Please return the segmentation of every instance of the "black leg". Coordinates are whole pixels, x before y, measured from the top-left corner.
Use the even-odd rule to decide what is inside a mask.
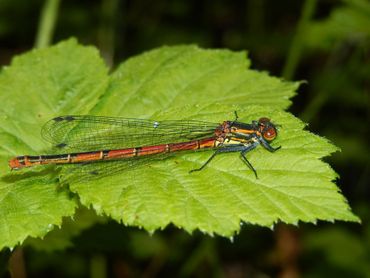
[[[271,152],[274,152],[281,148],[281,146],[277,147],[278,148],[274,148],[263,138],[258,138],[259,142],[261,143],[264,148]]]
[[[212,155],[201,167],[197,169],[193,169],[189,171],[189,173],[196,172],[196,171],[200,171],[214,158],[219,152],[219,150],[216,150]]]
[[[242,144],[229,145],[222,147],[221,147],[215,151],[212,155],[200,168],[191,170],[190,169],[189,173],[202,170],[216,155],[220,153],[233,152],[240,152],[243,159],[243,160],[247,165],[254,173],[257,179],[257,173],[256,171],[251,164],[247,159],[245,156],[245,154],[256,147],[260,143],[256,142],[253,142],[253,143],[247,146],[246,146]]]
[[[235,117],[234,123],[235,122],[237,121],[239,117],[238,116],[237,111],[234,111]]]
[[[255,175],[256,179],[258,179],[257,173],[253,166],[252,165],[248,160],[245,155],[246,151],[242,151],[241,154],[242,157],[244,162],[246,163],[248,167],[252,170]]]
[[[231,145],[223,146],[221,143],[218,148],[212,155],[200,168],[191,170],[190,169],[189,173],[202,170],[215,156],[220,153],[231,152],[239,152],[245,150],[246,147],[244,145],[240,144]]]

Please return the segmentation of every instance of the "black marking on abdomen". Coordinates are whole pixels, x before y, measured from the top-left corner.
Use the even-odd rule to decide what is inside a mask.
[[[142,147],[135,147],[137,148],[133,148],[133,156],[138,156],[139,152],[140,153],[142,149]]]
[[[18,156],[17,158],[18,162],[22,165],[25,165],[25,156]]]
[[[56,159],[67,158],[68,155],[66,154],[57,154],[55,155],[51,155],[43,156],[39,156],[43,159],[54,159],[52,160]]]

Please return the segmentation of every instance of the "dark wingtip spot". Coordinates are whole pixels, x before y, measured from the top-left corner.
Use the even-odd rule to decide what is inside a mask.
[[[64,116],[65,120],[70,121],[75,120],[75,117],[71,116],[65,116],[65,118]]]
[[[63,120],[63,117],[57,117],[52,119],[54,120],[52,121],[59,122]]]
[[[99,172],[95,170],[96,171],[91,171],[90,174],[93,175],[98,175],[99,173]]]
[[[71,116],[60,116],[53,119],[55,122],[65,121],[63,120],[67,121],[70,121],[75,120],[75,117]]]
[[[63,148],[67,146],[67,144],[65,143],[61,143],[55,146],[55,147],[59,148]]]

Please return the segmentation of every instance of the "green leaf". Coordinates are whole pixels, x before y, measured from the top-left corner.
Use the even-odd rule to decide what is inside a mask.
[[[245,54],[226,50],[204,50],[194,46],[163,47],[130,59],[118,67],[109,78],[106,74],[107,70],[93,48],[80,46],[72,39],[47,49],[34,51],[16,58],[10,67],[0,75],[0,101],[6,104],[0,112],[1,126],[1,155],[4,159],[1,168],[7,174],[5,159],[19,154],[39,154],[46,145],[37,134],[44,119],[63,114],[91,114],[159,119],[191,119],[218,122],[234,119],[234,111],[238,112],[241,121],[249,122],[263,116],[270,117],[272,121],[281,125],[278,138],[272,144],[283,148],[272,154],[260,147],[246,155],[258,172],[258,180],[241,160],[238,153],[218,155],[203,171],[189,174],[189,170],[200,167],[211,155],[212,151],[179,154],[173,157],[99,180],[69,184],[69,189],[79,197],[81,203],[87,207],[91,206],[100,214],[104,213],[125,224],[142,227],[151,232],[172,223],[189,231],[199,229],[207,233],[231,236],[240,229],[241,223],[246,222],[266,226],[270,226],[279,221],[296,224],[299,220],[314,223],[317,219],[359,221],[351,212],[345,200],[332,180],[337,177],[334,171],[320,159],[337,150],[328,140],[303,130],[304,124],[284,111],[300,82],[286,82],[262,72],[250,70]],[[52,181],[51,177],[40,175],[41,171],[56,175],[52,167],[41,170],[37,168],[24,171],[30,178],[17,178],[23,173],[15,173],[2,180],[7,192],[2,190],[0,194],[7,196],[20,189],[42,208],[45,204],[42,193],[32,187],[40,186],[40,177]],[[7,209],[1,210],[3,222],[0,229],[7,229],[13,220],[8,215],[11,207],[16,215],[18,200],[6,200],[5,205]],[[3,238],[3,246],[12,246],[15,242],[23,240],[25,236],[34,234],[21,227],[23,237]],[[59,204],[56,208],[61,210],[54,214],[55,220],[72,213]],[[47,188],[56,194],[65,191],[50,182]],[[62,204],[74,206],[73,199],[59,199]],[[29,212],[28,221],[35,222],[35,218]]]

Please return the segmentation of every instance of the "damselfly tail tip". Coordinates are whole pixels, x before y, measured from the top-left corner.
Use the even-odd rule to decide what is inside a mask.
[[[21,163],[20,159],[17,157],[10,159],[8,163],[8,164],[12,171],[13,170],[17,170],[22,168],[26,166],[25,165]]]

